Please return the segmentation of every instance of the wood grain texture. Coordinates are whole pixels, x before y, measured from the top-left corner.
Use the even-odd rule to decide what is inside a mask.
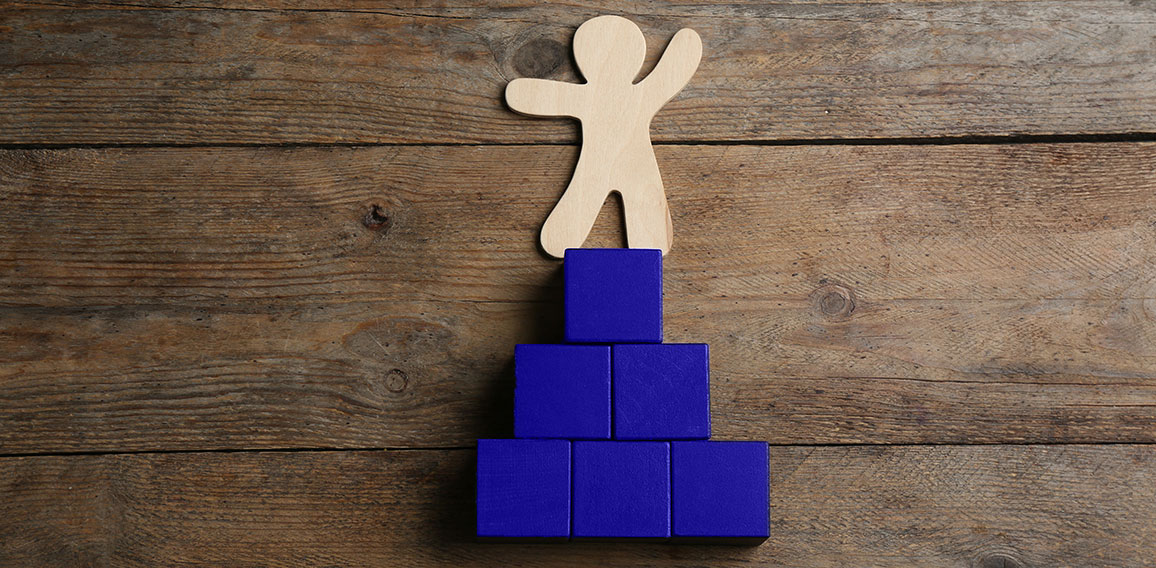
[[[0,152],[0,386],[0,450],[6,452],[462,446],[481,436],[509,436],[514,343],[561,341],[560,266],[536,251],[532,231],[545,216],[575,154],[571,148],[482,147],[478,148],[37,150]],[[661,147],[682,243],[666,258],[666,333],[670,341],[712,344],[714,432],[721,438],[797,443],[1156,442],[1156,238],[1156,144],[1067,144],[993,146]],[[613,201],[597,224],[590,244],[618,244],[619,224]]]
[[[648,36],[650,65],[678,29],[690,26],[702,35],[706,49],[702,68],[687,90],[656,117],[652,131],[656,141],[687,141],[984,136],[1156,132],[1156,13],[1151,2],[977,1],[813,3],[806,1],[642,4],[625,9],[617,2],[584,2],[553,6],[532,2],[454,2],[425,7],[408,2],[292,2],[198,3],[197,9],[181,9],[174,2],[80,3],[81,9],[18,1],[0,15],[0,144],[164,144],[275,143],[554,142],[575,140],[575,126],[526,121],[501,106],[501,92],[508,80],[526,76],[576,81],[567,48],[575,27],[592,16],[614,12],[638,22]]]
[[[517,342],[559,341],[561,322],[541,304],[399,303],[264,314],[234,314],[200,310],[87,310],[53,314],[28,310],[7,310],[0,319],[5,354],[0,377],[6,395],[0,403],[0,447],[5,452],[361,447],[429,447],[469,445],[478,437],[508,437],[512,434],[513,346]],[[913,310],[905,305],[882,307],[845,331],[812,310],[699,305],[669,321],[670,341],[708,340],[712,346],[712,403],[714,436],[723,439],[756,439],[782,443],[1107,442],[1156,440],[1156,387],[1150,377],[1151,355],[1138,361],[1149,366],[1130,371],[1107,350],[1088,343],[1059,348],[1066,329],[1087,327],[1071,317],[1095,316],[1072,306],[992,305],[986,314],[952,312],[938,301]],[[957,330],[953,318],[996,322]]]
[[[560,294],[556,262],[544,258],[534,243],[537,229],[566,184],[577,151],[566,147],[406,147],[402,148],[260,148],[9,150],[0,153],[0,305],[27,307],[93,307],[170,305],[248,309],[403,301],[556,301]],[[903,146],[694,146],[657,149],[681,241],[665,260],[667,297],[673,301],[822,302],[822,308],[836,318],[880,300],[1014,301],[1139,302],[1156,299],[1156,197],[1156,145],[1147,143]],[[590,246],[620,244],[620,213],[612,200],[591,236]]]
[[[0,566],[715,566],[1032,568],[1153,566],[1156,533],[1156,144],[1107,142],[1152,139],[1156,125],[1156,4],[1134,0],[755,1],[634,3],[578,2],[222,0],[14,1],[0,9]],[[545,259],[534,238],[573,170],[577,126],[521,118],[502,105],[502,88],[519,76],[578,81],[567,47],[577,25],[608,12],[638,22],[648,39],[646,74],[677,29],[695,28],[707,47],[695,81],[656,116],[651,127],[678,237],[666,260],[667,340],[712,344],[712,415],[717,439],[771,440],[772,540],[758,549],[626,544],[548,546],[474,544],[474,440],[512,434],[513,344],[561,340],[561,265]],[[620,201],[609,200],[586,245],[622,247]],[[988,143],[1002,136],[1012,141],[1099,140],[1097,144],[901,145],[927,137]]]
[[[764,546],[752,548],[648,544],[500,545],[473,543],[473,450],[427,451],[181,454],[0,458],[0,557],[22,567],[227,565],[232,566],[529,566],[746,565],[812,567],[860,566],[1059,567],[1148,567],[1156,540],[1156,450],[1151,446],[771,447],[771,538]]]

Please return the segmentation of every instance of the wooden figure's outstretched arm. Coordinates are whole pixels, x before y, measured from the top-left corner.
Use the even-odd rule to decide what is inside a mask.
[[[676,95],[689,81],[696,71],[702,56],[702,43],[698,34],[693,29],[685,28],[675,34],[652,72],[638,84],[647,92],[647,99],[657,102],[659,108]]]
[[[577,110],[580,106],[582,95],[582,85],[549,80],[529,78],[519,78],[508,82],[505,93],[506,101],[512,110],[526,115],[550,117],[555,116],[567,116],[576,117]]]

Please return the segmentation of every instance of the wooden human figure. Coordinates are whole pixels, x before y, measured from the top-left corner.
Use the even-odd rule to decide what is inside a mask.
[[[582,147],[570,184],[542,227],[540,244],[549,255],[561,258],[565,250],[582,246],[607,196],[614,190],[622,196],[628,247],[660,249],[664,254],[670,250],[673,236],[671,221],[660,173],[650,140],[649,127],[652,116],[684,87],[697,69],[703,48],[698,33],[686,28],[676,33],[652,72],[639,82],[634,82],[645,58],[645,38],[637,25],[619,16],[600,16],[584,22],[574,34],[573,49],[578,68],[587,82],[580,84],[528,78],[515,79],[508,84],[505,94],[509,107],[522,114],[550,117],[569,116],[581,121]]]

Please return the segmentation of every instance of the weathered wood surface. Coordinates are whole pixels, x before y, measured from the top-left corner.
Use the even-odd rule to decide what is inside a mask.
[[[542,257],[534,235],[567,182],[577,151],[568,147],[376,147],[372,148],[271,148],[2,150],[0,158],[0,305],[19,307],[93,307],[175,305],[237,309],[328,306],[353,302],[440,301],[477,302],[559,300],[558,263]],[[1156,143],[910,146],[685,146],[657,148],[679,238],[666,263],[666,292],[672,301],[747,300],[804,302],[825,284],[848,289],[860,307],[875,301],[952,300],[955,307],[974,301],[1141,302],[1156,298],[1156,169]],[[590,244],[619,245],[620,212],[605,209]],[[825,305],[836,316],[843,309],[837,303]]]
[[[0,424],[0,453],[84,451],[465,446],[478,437],[510,435],[513,344],[561,339],[559,267],[536,251],[533,235],[568,177],[576,151],[567,147],[297,148],[23,150],[0,152]],[[1156,144],[1106,144],[907,146],[660,147],[679,238],[667,261],[667,334],[671,340],[712,343],[714,428],[717,436],[792,443],[1154,442],[1156,432]],[[590,244],[618,244],[619,223],[613,202],[598,223]]]
[[[726,566],[1152,567],[1156,526],[1156,144],[1117,142],[1151,139],[1156,127],[1156,4],[1121,0],[765,2],[568,3],[456,1],[431,3],[342,0],[18,2],[0,8],[0,315],[0,566]],[[513,344],[561,339],[559,266],[535,248],[537,230],[569,178],[576,153],[576,138],[575,125],[517,117],[499,98],[508,80],[528,76],[575,81],[568,45],[576,25],[602,12],[624,14],[643,27],[652,63],[676,29],[694,27],[706,43],[706,60],[686,91],[655,117],[653,132],[674,216],[675,242],[667,261],[667,339],[712,343],[712,411],[717,438],[771,440],[773,537],[759,549],[655,545],[485,546],[472,543],[474,439],[511,434]],[[1053,134],[1098,141],[1093,144],[899,145],[904,139],[994,137],[1040,141]],[[620,207],[612,199],[587,244],[620,245]],[[831,146],[742,145],[747,142],[843,140]],[[882,139],[892,146],[842,145],[856,139]]]
[[[3,354],[0,447],[3,452],[280,448],[462,446],[481,436],[508,437],[512,432],[512,355],[515,342],[559,341],[561,320],[540,313],[545,304],[445,303],[361,305],[306,311],[272,309],[268,314],[219,313],[201,310],[84,310],[53,314],[35,310],[6,310],[0,320]],[[685,312],[668,321],[671,341],[710,341],[713,361],[712,404],[715,437],[790,443],[1099,442],[1156,441],[1156,388],[1150,370],[1128,370],[1112,356],[1117,351],[1086,342],[1057,348],[1052,342],[1077,340],[1064,333],[1085,333],[1085,318],[1114,317],[1118,307],[1084,308],[1072,303],[966,303],[961,311],[940,302],[885,304],[849,322],[832,322],[811,308],[778,309],[764,305],[690,304],[684,301],[672,304]],[[958,319],[981,322],[956,328]]]
[[[1060,0],[818,3],[794,0],[769,4],[753,1],[624,6],[619,2],[585,2],[554,7],[534,2],[456,2],[423,8],[410,2],[292,2],[198,3],[200,9],[180,9],[177,2],[81,3],[82,9],[65,9],[55,3],[14,2],[0,13],[0,144],[102,144],[512,142],[574,141],[576,129],[563,121],[551,124],[519,118],[502,107],[500,95],[507,81],[522,75],[576,80],[568,48],[573,29],[593,15],[617,12],[638,22],[648,36],[651,63],[676,30],[690,26],[702,35],[707,51],[700,71],[684,93],[654,119],[655,140],[674,141],[987,136],[1156,132],[1156,6],[1149,2]]]
[[[0,458],[0,558],[12,566],[66,568],[76,566],[458,566],[716,566],[749,565],[808,567],[864,566],[1055,567],[1150,567],[1156,540],[1156,447],[1114,445],[1100,446],[771,447],[772,539],[759,548],[616,544],[534,546],[473,543],[473,451],[464,450],[130,455]]]

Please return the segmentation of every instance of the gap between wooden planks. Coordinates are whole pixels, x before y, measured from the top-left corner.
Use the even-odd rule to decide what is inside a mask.
[[[974,0],[970,1],[817,3],[802,1],[645,4],[636,8],[605,0],[552,6],[536,2],[452,2],[433,7],[389,8],[378,3],[202,2],[190,10],[174,2],[80,3],[72,9],[20,1],[0,12],[0,144],[510,143],[574,141],[576,129],[564,123],[544,124],[515,116],[498,103],[507,81],[521,76],[576,81],[568,49],[575,27],[593,15],[617,13],[639,23],[648,39],[649,68],[677,29],[690,26],[701,34],[706,47],[704,63],[687,90],[656,117],[652,131],[656,141],[732,141],[1138,133],[1156,133],[1156,52],[1150,48],[1156,21],[1150,2],[1098,2]]]
[[[406,147],[402,148],[223,148],[12,150],[0,152],[0,368],[3,453],[290,448],[439,447],[468,445],[479,436],[508,436],[514,343],[561,339],[559,263],[543,259],[532,237],[565,182],[576,150],[565,147]],[[766,439],[778,444],[864,443],[1152,442],[1156,435],[1156,279],[1155,144],[1104,144],[904,146],[680,146],[658,148],[681,237],[666,263],[667,339],[712,343],[714,431],[723,439]],[[600,219],[590,244],[618,245],[619,213],[612,205]]]
[[[769,542],[757,548],[646,544],[542,545],[480,545],[473,542],[473,450],[212,453],[0,458],[0,560],[24,567],[218,565],[308,567],[320,565],[361,566],[635,566],[646,563],[667,566],[941,566],[998,567],[1058,566],[1137,567],[1149,565],[1156,542],[1156,446],[1006,446],[771,447],[772,532]]]

